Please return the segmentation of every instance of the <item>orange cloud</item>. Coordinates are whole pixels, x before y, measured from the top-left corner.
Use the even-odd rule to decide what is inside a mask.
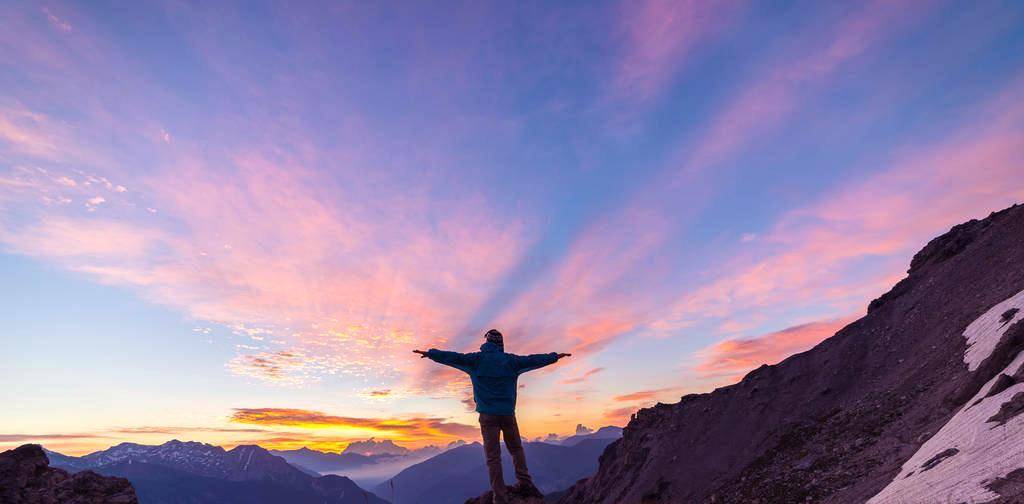
[[[732,339],[720,342],[699,353],[703,360],[693,369],[704,377],[737,380],[748,371],[763,364],[774,364],[793,354],[809,349],[821,341],[831,336],[854,320],[855,317],[806,323],[756,337],[747,339]]]
[[[602,414],[605,421],[609,422],[613,425],[623,425],[628,422],[631,415],[637,411],[641,407],[621,407],[607,410]]]
[[[106,432],[122,434],[155,434],[178,435],[185,433],[201,432],[222,433],[268,433],[265,429],[244,428],[204,427],[166,426],[144,426],[142,427],[125,427],[111,430]]]
[[[478,427],[448,421],[442,418],[426,417],[394,418],[363,418],[332,415],[317,411],[298,409],[274,408],[237,408],[229,420],[236,423],[278,427],[294,427],[312,430],[336,430],[344,432],[363,433],[371,436],[388,437],[395,439],[418,440],[433,438],[452,438],[473,437],[479,434]]]
[[[664,397],[666,394],[673,393],[677,394],[684,389],[681,387],[670,387],[666,388],[639,391],[614,397],[613,400],[617,402],[651,401],[659,397]]]

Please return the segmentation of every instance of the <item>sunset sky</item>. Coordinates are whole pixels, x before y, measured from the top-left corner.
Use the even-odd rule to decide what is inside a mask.
[[[448,3],[438,2],[14,2],[0,5],[0,416],[0,450],[32,441],[73,455],[124,442],[158,443],[173,439],[341,450],[349,441],[377,436],[413,447],[479,437],[466,377],[413,355],[411,349],[476,350],[487,328],[500,328],[511,353],[572,352],[574,357],[522,377],[518,412],[525,437],[571,433],[576,425],[623,425],[635,409],[732,382],[753,368],[808,348],[865,312],[867,304],[903,276],[913,252],[953,225],[1024,200],[1024,2],[804,2],[684,1]]]

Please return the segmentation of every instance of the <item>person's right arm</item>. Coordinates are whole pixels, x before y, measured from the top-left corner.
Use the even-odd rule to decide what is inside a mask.
[[[438,363],[452,367],[468,373],[473,366],[473,360],[470,354],[465,354],[457,352],[440,350],[433,348],[425,352],[418,350],[414,350],[413,352],[421,355],[421,358],[428,358]]]

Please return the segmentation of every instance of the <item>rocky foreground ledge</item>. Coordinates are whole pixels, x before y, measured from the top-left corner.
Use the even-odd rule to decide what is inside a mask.
[[[91,471],[84,471],[72,474],[60,469],[49,467],[49,461],[41,446],[33,444],[29,444],[0,453],[0,502],[10,504],[139,504],[135,492],[129,481],[123,478],[102,476]]]
[[[509,504],[544,504],[545,500],[543,495],[539,493],[534,489],[527,490],[517,486],[509,487]],[[469,499],[464,504],[492,504],[493,500],[493,494],[490,490],[478,497]]]

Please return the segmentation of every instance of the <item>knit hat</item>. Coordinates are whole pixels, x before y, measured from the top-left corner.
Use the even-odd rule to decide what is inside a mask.
[[[487,342],[503,347],[503,337],[501,333],[495,329],[491,329],[485,334],[485,338]]]

